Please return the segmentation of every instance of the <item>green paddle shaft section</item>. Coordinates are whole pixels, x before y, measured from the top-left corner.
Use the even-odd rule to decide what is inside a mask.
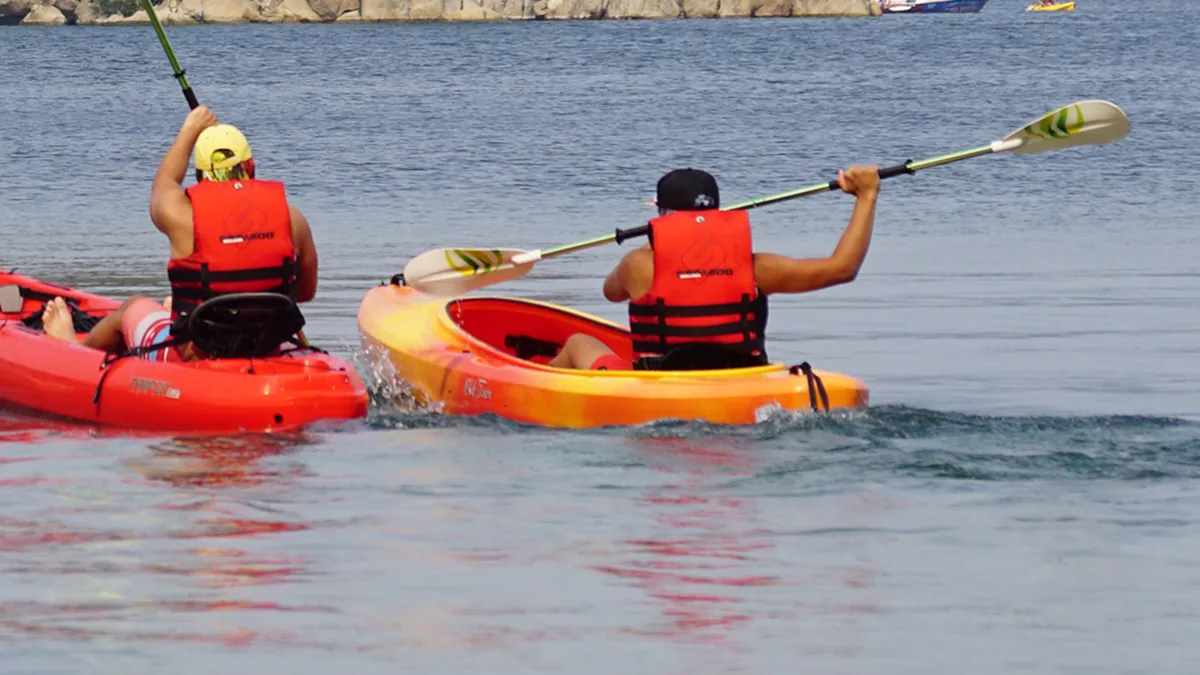
[[[992,153],[994,149],[990,144],[972,149],[944,155],[916,162],[910,161],[900,165],[880,170],[880,178],[885,179],[900,175],[910,174],[920,170]],[[727,210],[746,210],[777,203],[810,195],[839,189],[836,179],[828,182],[768,197],[733,205]]]
[[[541,256],[542,260],[543,259],[574,252],[607,244],[618,240],[619,234],[629,230],[623,231],[619,230],[616,233],[576,243],[543,250]],[[641,228],[632,228],[636,230]],[[627,237],[621,237],[622,240]],[[646,229],[648,233],[648,227]]]
[[[195,109],[199,104],[195,94],[186,79],[185,72],[180,66],[154,10],[151,0],[140,0],[144,8],[172,67],[174,75],[179,82],[185,97],[191,109]]]
[[[911,161],[898,165],[880,170],[880,179],[913,173],[920,170],[959,161],[995,152],[991,144],[972,149],[948,154],[916,162]],[[618,230],[612,234],[576,243],[543,250],[541,254],[542,259],[574,252],[615,242],[619,244],[628,239],[649,234],[649,226]],[[777,203],[810,195],[835,190],[839,188],[836,179],[829,182],[742,203],[728,207],[724,210],[746,210]]]

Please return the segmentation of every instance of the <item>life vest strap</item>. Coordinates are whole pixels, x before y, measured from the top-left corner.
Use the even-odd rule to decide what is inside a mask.
[[[199,270],[183,269],[168,269],[168,279],[172,284],[179,283],[199,283],[205,285],[216,283],[229,283],[255,281],[275,279],[291,279],[295,274],[295,264],[293,259],[287,257],[282,265],[271,267],[224,271],[209,271],[207,264],[203,264]]]
[[[177,301],[181,300],[186,301],[197,301],[191,304],[199,304],[206,300],[236,291],[224,292],[216,292],[197,287],[176,287],[172,289],[172,297]],[[260,292],[278,293],[284,295],[289,295],[290,285],[280,285]]]
[[[701,338],[740,334],[746,342],[761,348],[767,313],[767,297],[761,293],[752,300],[746,295],[740,302],[709,305],[666,305],[661,298],[654,304],[629,304],[630,330],[634,335],[650,335],[658,337],[659,346],[645,350],[645,343],[634,345],[635,351],[660,351],[669,337]],[[739,320],[722,324],[706,326],[677,326],[668,324],[666,318],[676,318],[719,317],[740,314]],[[657,322],[633,321],[632,317],[657,319]]]
[[[753,321],[749,322],[737,321],[716,325],[702,326],[679,326],[671,325],[632,323],[629,331],[635,335],[643,335],[669,337],[704,338],[731,335],[744,336],[748,332],[758,332]]]
[[[764,351],[752,345],[742,344],[692,343],[670,348],[665,354],[657,355],[653,354],[645,355],[634,361],[633,370],[715,370],[761,366],[770,363]]]
[[[691,318],[707,316],[718,316],[731,314],[758,313],[760,304],[757,299],[749,302],[743,301],[722,304],[676,306],[661,304],[649,305],[629,304],[629,316],[653,318],[663,317],[682,318]]]
[[[663,344],[657,335],[651,340],[632,340],[633,351],[638,354],[655,355],[662,355],[678,347],[691,346],[695,344],[720,346],[728,351],[750,354],[763,351],[765,343],[762,339],[756,339],[745,342],[728,344],[722,343],[689,343],[685,342],[680,344],[668,343],[665,349]],[[728,332],[721,335],[739,335],[739,332]]]

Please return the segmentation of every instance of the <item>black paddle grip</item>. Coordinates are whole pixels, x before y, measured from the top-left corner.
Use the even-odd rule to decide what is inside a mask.
[[[881,180],[905,174],[915,174],[914,170],[910,168],[912,163],[911,158],[904,163],[879,170],[879,176]]]
[[[183,89],[184,95],[191,109],[196,109],[199,105],[198,100],[193,90],[190,87]]]
[[[911,159],[901,164],[879,170],[879,177],[881,180],[905,174],[915,174],[915,170],[911,169]],[[840,189],[838,182],[835,178],[828,183],[828,190],[835,191]]]
[[[615,240],[618,245],[629,239],[647,235],[650,233],[650,226],[648,225],[632,228],[623,230],[621,229],[616,229],[615,234]]]

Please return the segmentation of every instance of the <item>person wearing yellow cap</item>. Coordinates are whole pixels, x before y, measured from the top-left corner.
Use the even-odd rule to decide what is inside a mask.
[[[151,221],[170,241],[170,257],[167,267],[172,294],[165,304],[136,295],[100,321],[80,343],[114,353],[138,347],[142,357],[153,360],[188,360],[200,356],[187,342],[152,350],[172,337],[172,325],[179,327],[191,312],[211,298],[230,293],[270,292],[285,295],[297,302],[311,301],[317,290],[318,258],[310,227],[304,215],[287,201],[283,183],[257,179],[254,159],[247,138],[234,125],[220,124],[209,108],[200,105],[189,113],[154,177],[150,202]],[[48,302],[43,317],[46,334],[77,343],[69,310],[61,298]],[[183,188],[190,153],[193,157],[196,185]]]

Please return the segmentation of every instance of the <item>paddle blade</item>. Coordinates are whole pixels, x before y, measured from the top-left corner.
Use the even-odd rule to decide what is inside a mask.
[[[427,294],[443,296],[454,296],[494,284],[515,279],[525,275],[533,266],[532,262],[517,264],[512,262],[513,257],[527,252],[515,249],[479,249],[447,248],[428,251],[411,260],[404,268],[404,278],[407,285]]]
[[[1020,144],[1010,150],[1017,154],[1029,154],[1072,146],[1110,143],[1125,137],[1130,131],[1129,121],[1122,109],[1110,102],[1099,100],[1087,100],[1074,103],[1052,112],[1014,132],[1003,140],[1006,145],[1018,140]]]

